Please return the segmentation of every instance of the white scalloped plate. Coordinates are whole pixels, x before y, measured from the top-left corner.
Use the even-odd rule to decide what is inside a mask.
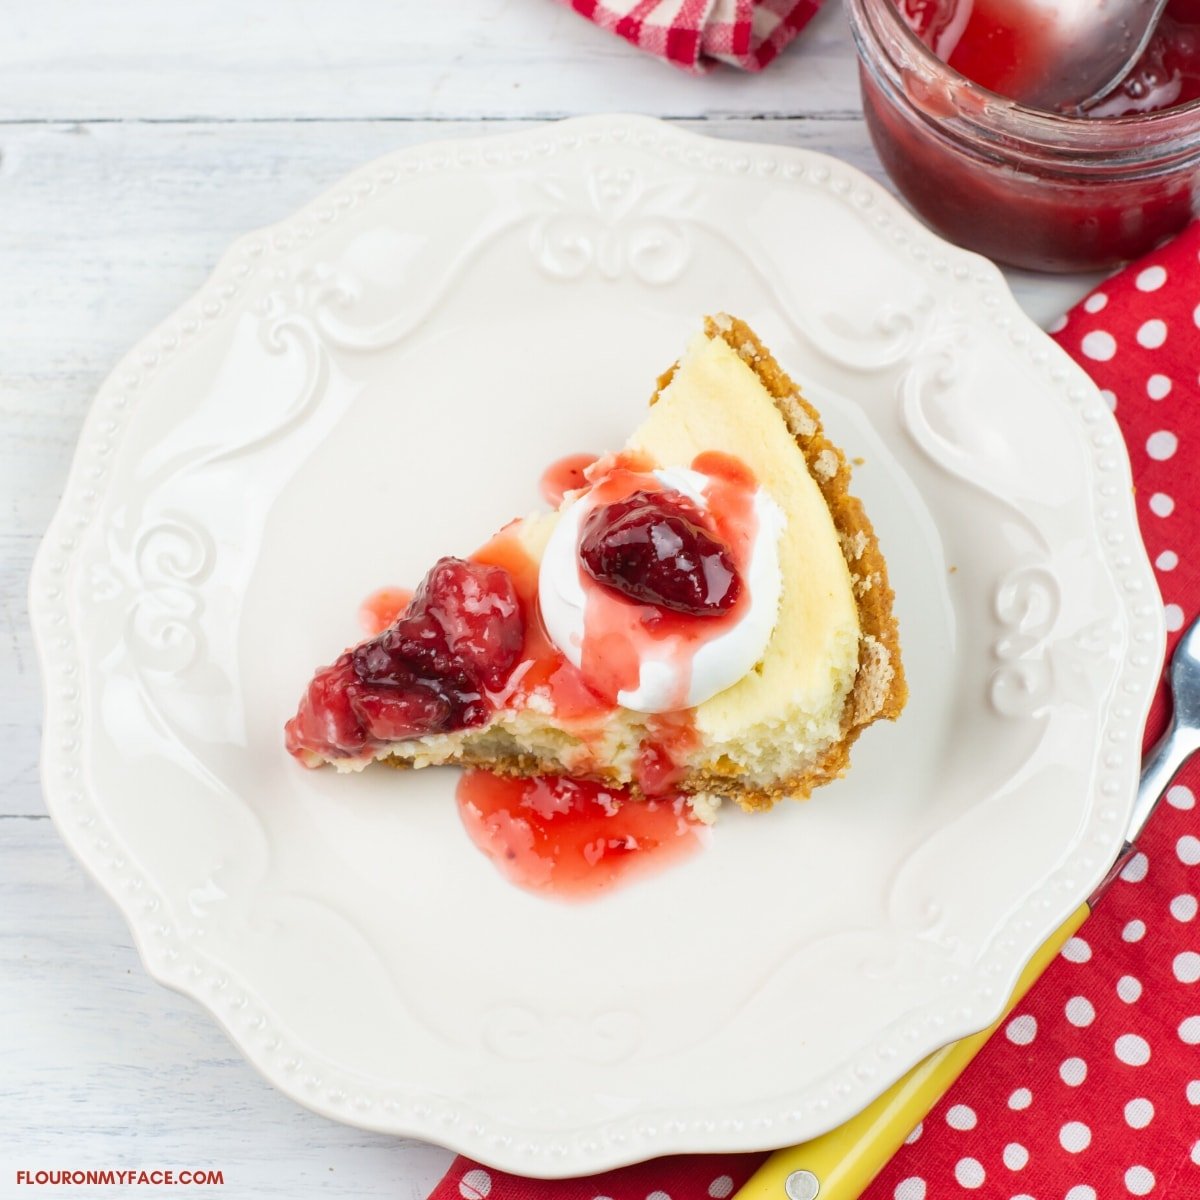
[[[1160,605],[1135,524],[1127,459],[1114,421],[1090,380],[1021,314],[994,267],[933,237],[873,183],[840,162],[801,151],[704,139],[642,118],[579,119],[529,133],[409,149],[364,168],[288,221],[235,243],[199,296],[129,353],[92,405],[63,501],[34,566],[32,607],[46,684],[44,790],[61,834],[122,908],[152,975],[207,1005],[255,1067],[295,1099],[342,1122],[435,1140],[517,1173],[569,1176],[673,1151],[768,1147],[807,1138],[848,1117],[926,1053],[993,1020],[1030,952],[1100,879],[1118,849],[1134,792],[1140,735],[1164,641]],[[416,580],[439,553],[469,551],[508,517],[533,507],[541,467],[567,451],[616,447],[640,417],[651,384],[710,310],[747,317],[824,412],[835,439],[865,462],[856,477],[892,568],[912,696],[902,720],[864,735],[847,779],[763,817],[725,813],[705,854],[596,904],[566,907],[507,886],[458,828],[451,774],[304,772],[283,753],[280,732],[310,670],[355,635],[356,604],[378,584]]]

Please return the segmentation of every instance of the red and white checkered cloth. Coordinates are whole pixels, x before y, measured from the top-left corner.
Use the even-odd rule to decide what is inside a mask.
[[[589,20],[670,63],[693,72],[704,72],[720,61],[750,71],[759,71],[771,62],[817,12],[823,0],[561,0]]]

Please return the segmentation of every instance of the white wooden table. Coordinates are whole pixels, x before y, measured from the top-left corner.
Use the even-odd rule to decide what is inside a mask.
[[[11,1195],[17,1168],[212,1167],[224,1171],[225,1189],[187,1189],[189,1193],[245,1197],[425,1197],[451,1158],[443,1149],[344,1128],[300,1109],[258,1078],[205,1013],[147,979],[118,913],[67,854],[45,813],[38,782],[39,684],[27,623],[25,593],[32,555],[59,496],[81,420],[99,383],[124,350],[194,291],[233,237],[288,214],[355,165],[399,146],[616,108],[666,117],[719,136],[801,145],[830,152],[882,178],[861,117],[853,50],[842,12],[834,0],[784,57],[757,78],[724,68],[706,78],[691,78],[649,59],[548,0],[213,0],[203,5],[126,0],[118,4],[14,0],[6,9],[0,52],[0,596],[5,653],[0,664],[0,1193]],[[1091,280],[1012,274],[1012,284],[1028,313],[1046,323],[1079,296]]]

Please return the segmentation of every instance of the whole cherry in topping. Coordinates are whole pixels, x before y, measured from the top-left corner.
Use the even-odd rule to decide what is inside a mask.
[[[454,558],[442,558],[425,577],[404,614],[379,636],[359,646],[353,653],[361,681],[402,687],[413,677],[429,680],[461,677],[485,688],[500,688],[518,659],[524,640],[524,618],[511,576],[502,568]]]
[[[361,683],[409,691],[415,688],[427,689],[447,703],[448,710],[434,726],[420,728],[421,733],[483,724],[491,709],[482,693],[501,688],[518,659],[524,643],[524,618],[511,576],[503,568],[452,558],[442,558],[426,576],[405,613],[390,628],[352,651],[355,670]]]
[[[288,750],[297,756],[346,757],[364,753],[371,744],[484,725],[493,710],[486,693],[501,687],[516,664],[524,645],[524,617],[511,576],[504,568],[445,557],[428,573],[405,612],[384,632],[343,655],[333,664],[317,673],[286,732]]]
[[[352,652],[356,671],[360,680],[366,684],[405,687],[417,680],[452,679],[468,681],[469,677],[462,664],[453,653],[439,623],[426,612],[402,617],[380,635],[360,645]]]
[[[412,614],[427,613],[441,627],[451,652],[469,674],[491,690],[501,688],[517,661],[524,645],[524,617],[512,576],[502,567],[454,558],[442,558],[421,583],[408,611]]]
[[[704,516],[692,502],[677,492],[636,491],[625,499],[595,508],[586,518],[581,529],[579,553],[584,570],[598,582],[636,601],[696,617],[720,616],[732,609],[741,594],[742,582],[728,547],[706,530]]]
[[[353,683],[348,690],[352,707],[366,733],[378,742],[402,740],[424,732],[434,732],[450,728],[453,709],[451,702],[435,688],[419,685],[397,688],[375,688]]]

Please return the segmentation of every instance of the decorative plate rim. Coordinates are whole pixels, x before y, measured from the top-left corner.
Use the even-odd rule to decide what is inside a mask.
[[[60,503],[36,554],[30,581],[29,608],[43,680],[42,781],[47,807],[62,837],[124,915],[147,971],[160,982],[194,999],[210,1012],[253,1066],[292,1099],[324,1115],[360,1127],[434,1141],[502,1169],[542,1177],[576,1176],[670,1153],[763,1149],[814,1136],[814,1104],[824,1130],[849,1118],[919,1060],[943,1044],[986,1027],[1001,1015],[1016,979],[1036,948],[1102,879],[1120,848],[1136,786],[1141,733],[1159,677],[1166,630],[1156,583],[1138,530],[1129,462],[1118,426],[1092,380],[1022,312],[994,264],[937,238],[870,177],[835,158],[798,148],[711,138],[645,116],[619,115],[574,118],[528,130],[406,147],[359,168],[285,220],[236,239],[197,294],[128,351],[104,382],[87,413]],[[1131,646],[1104,709],[1097,788],[1107,800],[1099,818],[1094,804],[1079,843],[1091,846],[1067,876],[1058,871],[1024,899],[978,965],[993,981],[964,1004],[961,993],[949,991],[936,1013],[917,1010],[904,1040],[891,1028],[823,1081],[824,1093],[814,1100],[815,1084],[739,1110],[739,1115],[699,1120],[641,1114],[609,1121],[599,1128],[559,1135],[504,1126],[445,1098],[385,1091],[307,1053],[272,1024],[266,1006],[222,968],[179,937],[148,881],[124,853],[98,799],[83,784],[84,720],[79,679],[82,653],[68,613],[66,579],[83,533],[98,510],[117,439],[136,408],[136,397],[156,371],[227,313],[243,285],[373,193],[418,174],[537,161],[590,144],[625,144],[662,152],[709,174],[756,172],[815,184],[844,205],[870,209],[910,256],[955,286],[976,288],[996,327],[1042,376],[1048,393],[1074,414],[1091,457],[1094,511],[1106,567],[1120,589]],[[897,1054],[884,1070],[877,1055],[892,1035]]]

